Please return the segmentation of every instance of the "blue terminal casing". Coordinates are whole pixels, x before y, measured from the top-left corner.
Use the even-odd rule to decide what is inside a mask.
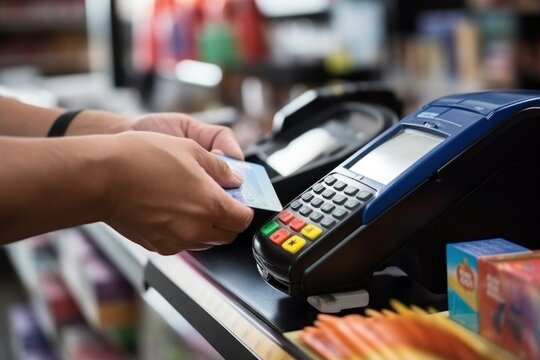
[[[284,208],[293,218],[310,226],[309,234],[300,227],[290,225],[276,214],[254,234],[253,251],[259,272],[270,284],[291,295],[310,295],[352,290],[363,286],[373,272],[393,262],[411,264],[396,256],[411,244],[418,251],[413,257],[422,264],[413,266],[410,274],[422,278],[439,289],[445,289],[444,247],[446,243],[464,241],[468,238],[503,237],[519,243],[531,241],[527,228],[518,230],[528,217],[505,211],[493,212],[493,206],[518,210],[529,201],[539,198],[537,188],[529,199],[501,196],[501,189],[515,187],[516,183],[533,184],[536,180],[529,175],[530,163],[538,160],[538,133],[540,129],[540,91],[509,90],[459,94],[436,99],[404,118],[357,151],[327,175],[300,194]],[[261,232],[269,224],[296,238],[292,247],[270,239],[271,234]],[[349,196],[336,187],[335,180],[349,189],[355,188],[368,197]],[[339,209],[329,213],[322,211],[321,202]],[[331,192],[343,196],[329,197]],[[336,202],[344,197],[347,202]],[[476,215],[480,224],[475,224]]]

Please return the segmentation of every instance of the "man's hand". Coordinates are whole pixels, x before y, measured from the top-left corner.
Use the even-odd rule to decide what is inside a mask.
[[[129,239],[138,243],[150,250],[156,251],[163,255],[174,254],[185,249],[198,250],[232,242],[238,234],[245,230],[253,218],[253,210],[238,202],[222,189],[240,186],[242,179],[230,169],[226,163],[197,144],[194,140],[147,132],[125,132],[116,136],[118,141],[115,147],[115,160],[111,164],[111,171],[115,180],[108,192],[111,210],[106,222]],[[201,140],[211,147],[218,137],[219,131],[212,137],[207,138],[201,133],[188,134]]]
[[[205,149],[209,151],[217,151],[234,158],[242,160],[245,159],[243,153],[230,128],[221,126],[205,124],[185,114],[179,113],[155,113],[142,116],[130,125],[129,129],[133,130],[157,132],[174,136],[188,138],[193,140]]]

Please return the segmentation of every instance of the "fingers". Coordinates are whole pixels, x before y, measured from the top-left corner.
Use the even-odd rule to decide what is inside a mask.
[[[144,115],[129,127],[134,130],[155,132],[180,137],[184,137],[192,139],[208,151],[217,149],[228,156],[242,160],[245,158],[241,148],[236,139],[233,132],[230,128],[223,126],[211,125],[197,120],[187,114],[177,113],[155,113]]]
[[[215,129],[216,133],[213,141],[211,145],[211,150],[216,149],[220,150],[226,155],[240,160],[244,160],[244,155],[242,150],[240,146],[236,140],[232,131],[230,128],[223,127],[219,126],[219,127],[216,126],[217,129]]]
[[[235,188],[240,187],[243,181],[243,176],[237,172],[232,170],[226,162],[211,153],[206,151],[201,148],[200,150],[196,149],[196,160],[206,172],[209,175],[223,188]]]
[[[200,234],[200,237],[195,240],[187,241],[181,237],[181,233],[176,236],[172,236],[167,239],[163,238],[148,240],[139,238],[139,243],[147,249],[158,253],[165,256],[173,255],[185,250],[190,250],[199,251],[206,250],[213,247],[232,243],[238,235],[238,232],[222,229],[216,226],[213,226],[205,232]]]
[[[254,214],[253,210],[233,198],[227,194],[226,193],[224,199],[220,201],[221,207],[221,215],[215,219],[214,226],[217,228],[237,233],[241,233],[247,228],[253,219]]]
[[[218,150],[227,156],[242,160],[244,159],[244,154],[234,135],[233,131],[229,127],[206,124],[198,121],[192,118],[187,118],[185,125],[187,127],[186,132],[187,137],[192,138],[207,150]]]
[[[218,205],[219,213],[214,224],[217,228],[238,233],[245,230],[252,220],[254,215],[253,210],[236,200],[222,189],[216,188],[216,197],[215,201]],[[203,151],[197,158],[200,165],[207,173],[211,177],[223,188],[235,188],[240,186],[243,180],[241,175],[230,169],[229,165],[223,160],[215,156],[208,152]]]

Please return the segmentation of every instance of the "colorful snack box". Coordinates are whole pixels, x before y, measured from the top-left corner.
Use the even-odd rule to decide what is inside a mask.
[[[522,359],[540,359],[540,251],[536,250],[530,253],[482,258],[479,263],[479,286],[478,290],[479,308],[479,323],[481,335],[505,348]]]
[[[478,240],[447,244],[446,248],[447,268],[448,302],[449,317],[458,323],[473,331],[478,332],[478,308],[477,291],[478,279],[477,262],[481,257],[512,253],[530,252],[530,250],[521,246],[501,238],[490,239]]]

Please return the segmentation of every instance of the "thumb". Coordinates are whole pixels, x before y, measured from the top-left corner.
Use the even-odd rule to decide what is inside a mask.
[[[227,163],[227,162],[207,151],[203,150],[204,155],[198,157],[198,161],[201,166],[218,184],[224,188],[235,188],[240,187],[243,181],[243,176],[238,172],[231,169]]]

